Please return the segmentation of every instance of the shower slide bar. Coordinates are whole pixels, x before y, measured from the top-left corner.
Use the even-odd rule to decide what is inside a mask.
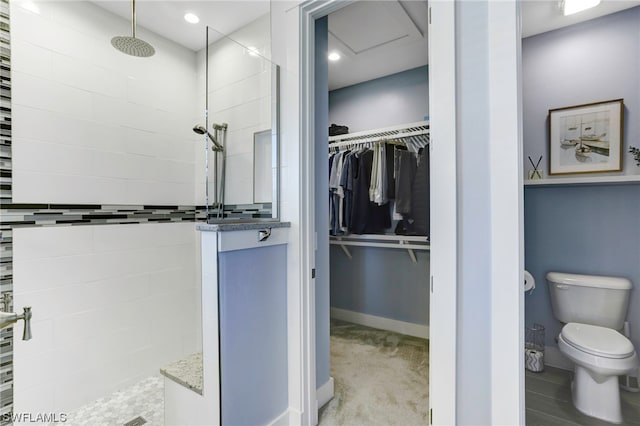
[[[417,263],[417,259],[414,250],[429,251],[430,245],[428,237],[424,236],[385,235],[374,235],[368,234],[364,235],[352,234],[354,235],[336,236],[330,236],[330,245],[336,245],[340,246],[346,256],[352,260],[352,255],[347,246],[373,247],[403,249],[406,249],[413,263]]]

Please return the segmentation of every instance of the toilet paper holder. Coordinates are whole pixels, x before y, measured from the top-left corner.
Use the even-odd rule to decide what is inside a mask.
[[[526,270],[524,270],[524,290],[525,292],[529,291],[533,291],[535,288],[535,280],[533,276]]]

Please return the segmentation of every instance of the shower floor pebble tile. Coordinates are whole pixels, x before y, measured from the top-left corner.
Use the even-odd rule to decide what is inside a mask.
[[[154,376],[145,379],[125,389],[118,391],[107,397],[99,399],[69,414],[66,422],[55,424],[67,426],[121,426],[139,416],[143,417],[146,421],[145,426],[164,426],[164,382],[162,376]]]

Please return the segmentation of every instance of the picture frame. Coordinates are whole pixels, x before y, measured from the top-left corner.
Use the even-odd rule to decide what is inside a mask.
[[[555,175],[614,172],[622,170],[623,128],[624,106],[623,99],[606,101],[553,109],[549,109],[548,131],[549,175]]]

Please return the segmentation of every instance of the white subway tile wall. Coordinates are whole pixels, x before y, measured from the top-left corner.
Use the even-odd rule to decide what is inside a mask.
[[[155,46],[157,55],[143,60],[125,55],[110,47],[111,36],[128,33],[128,22],[88,2],[37,2],[41,13],[34,13],[17,2],[11,4],[13,63],[12,87],[13,117],[13,160],[14,176],[13,201],[17,203],[130,204],[195,205],[195,170],[203,166],[196,164],[194,154],[199,138],[191,131],[197,111],[196,53],[140,28],[140,36]]]
[[[34,337],[31,341],[14,340],[14,403],[16,412],[38,412],[71,410],[143,378],[157,373],[160,366],[201,350],[200,289],[197,267],[199,236],[192,223],[163,223],[157,224],[48,227],[13,229],[14,290],[14,307],[31,306],[34,313],[32,328]]]

